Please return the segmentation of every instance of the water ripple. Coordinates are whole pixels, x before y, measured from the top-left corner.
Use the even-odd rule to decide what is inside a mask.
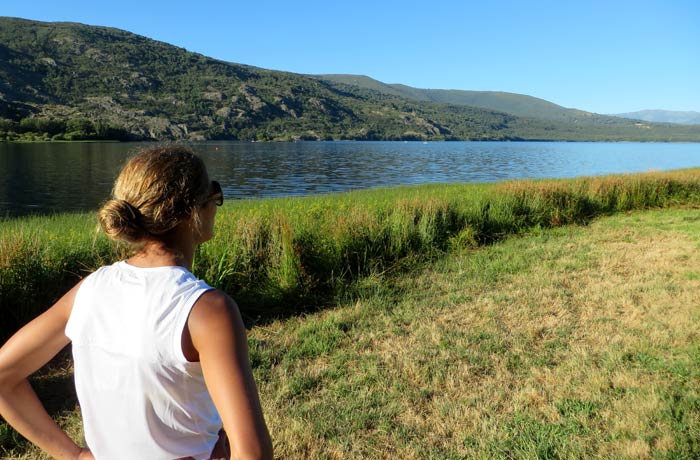
[[[700,143],[545,143],[523,142],[353,142],[248,143],[244,142],[209,142],[194,145],[206,161],[211,176],[221,182],[227,198],[290,196],[334,192],[353,189],[441,182],[486,182],[520,178],[547,178],[663,170],[700,166]],[[143,145],[110,143],[0,144],[0,215],[11,215],[96,209],[108,196],[114,179],[125,159]]]

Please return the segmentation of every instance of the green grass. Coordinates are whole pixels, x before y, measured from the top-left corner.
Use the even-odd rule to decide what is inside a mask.
[[[700,349],[698,342],[700,280],[687,274],[700,273],[700,261],[694,256],[700,247],[697,207],[621,213],[579,226],[536,229],[482,248],[456,247],[429,261],[412,258],[411,268],[371,274],[356,280],[333,308],[260,323],[249,331],[250,357],[279,459],[389,459],[687,459],[700,457]],[[11,430],[0,424],[1,456],[43,458],[34,449],[16,440]],[[81,437],[79,412],[64,402],[51,411],[76,438]],[[70,368],[58,368],[37,377],[45,398],[51,395],[50,385],[66,381]],[[69,389],[59,386],[61,394],[71,395]]]
[[[19,219],[0,219],[0,309],[3,319],[0,329],[0,338],[6,338],[12,332],[45,309],[81,278],[102,265],[123,255],[124,251],[107,241],[105,237],[96,233],[96,223],[93,216],[85,215],[66,214],[60,215]]]
[[[456,184],[380,189],[302,198],[236,201],[225,204],[217,219],[216,237],[199,249],[195,261],[195,273],[236,297],[249,324],[278,317],[312,311],[343,295],[349,285],[366,276],[401,270],[416,257],[426,260],[449,250],[490,244],[511,235],[534,229],[586,223],[596,216],[635,209],[700,203],[700,169],[565,180],[521,181],[494,184]],[[0,338],[5,337],[44,309],[78,279],[103,264],[123,257],[126,249],[110,244],[102,234],[96,234],[94,218],[88,215],[58,215],[54,216],[0,220],[0,313],[9,319],[0,325]]]

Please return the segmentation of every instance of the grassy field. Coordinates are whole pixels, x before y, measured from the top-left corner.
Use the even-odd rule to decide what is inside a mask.
[[[261,323],[249,330],[251,359],[279,459],[700,459],[700,258],[700,210],[691,207],[623,213],[595,220],[587,225],[541,228],[481,248],[453,244],[447,252],[429,262],[409,257],[358,279],[337,298],[332,308]],[[52,413],[78,438],[80,434],[80,417],[69,395],[70,366],[64,360],[35,381],[45,396],[54,396]],[[43,458],[0,424],[3,457]]]
[[[700,168],[676,171],[563,180],[521,181],[492,184],[433,185],[359,191],[339,194],[288,199],[233,201],[225,204],[217,218],[216,237],[196,254],[194,273],[235,296],[249,325],[263,323],[275,318],[303,314],[324,307],[359,279],[393,270],[415,257],[428,259],[455,248],[483,246],[532,229],[585,223],[596,217],[623,211],[700,203]],[[104,235],[95,232],[95,217],[88,215],[59,215],[16,219],[0,219],[0,333],[0,341],[42,311],[79,279],[101,265],[125,257],[125,249],[109,243]]]
[[[542,231],[477,250],[466,250],[415,270],[411,276],[366,279],[359,288],[357,299],[336,309],[259,327],[251,331],[252,356],[269,422],[280,458],[525,459],[700,458],[700,347],[698,337],[700,294],[700,217],[697,208],[636,213],[603,219],[588,226]]]

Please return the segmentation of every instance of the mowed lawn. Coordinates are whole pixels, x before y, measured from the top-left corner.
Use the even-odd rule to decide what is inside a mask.
[[[700,210],[687,208],[636,212],[598,219],[589,225],[537,231],[478,249],[456,249],[429,262],[408,263],[360,281],[332,308],[256,326],[249,333],[251,358],[278,459],[700,459]],[[78,412],[69,410],[55,414],[75,436],[80,436]],[[39,459],[38,453],[19,443],[10,454]],[[6,441],[13,437],[0,426]]]

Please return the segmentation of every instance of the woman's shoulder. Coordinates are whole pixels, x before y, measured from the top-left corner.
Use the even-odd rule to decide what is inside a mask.
[[[106,265],[99,267],[80,280],[77,287],[83,291],[88,290],[91,285],[98,283],[100,279],[110,275],[115,269],[115,268],[119,263],[118,261],[117,263]]]
[[[217,329],[221,327],[235,331],[239,330],[246,331],[236,302],[226,293],[218,289],[211,289],[202,294],[194,304],[188,320],[188,325],[191,331],[196,334],[198,330],[205,331],[211,331],[213,327]]]
[[[199,297],[190,311],[183,334],[183,352],[189,361],[200,361],[201,352],[208,354],[215,350],[231,349],[234,343],[245,343],[245,327],[236,304],[230,296],[218,289],[213,289],[206,292]]]
[[[229,314],[233,312],[238,312],[238,307],[235,301],[227,294],[223,291],[215,288],[211,288],[202,294],[195,303],[194,308],[198,309],[204,314],[218,315],[223,314]]]

